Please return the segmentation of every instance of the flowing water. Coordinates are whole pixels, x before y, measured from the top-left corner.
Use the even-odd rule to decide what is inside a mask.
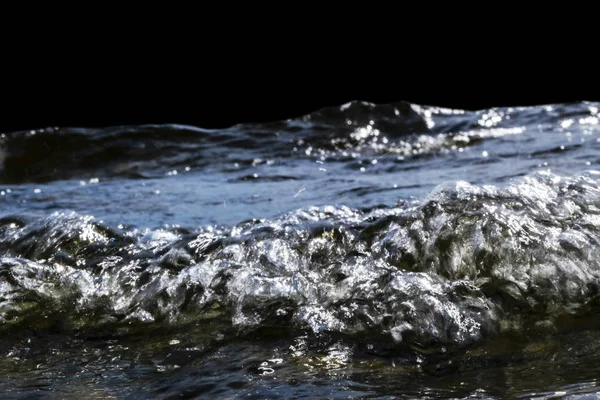
[[[492,109],[473,112],[404,103],[382,105],[354,102],[290,120],[212,130],[176,125],[125,126],[96,129],[53,127],[34,131],[6,132],[0,136],[0,387],[1,398],[53,399],[240,398],[417,398],[600,398],[600,104],[586,103]]]

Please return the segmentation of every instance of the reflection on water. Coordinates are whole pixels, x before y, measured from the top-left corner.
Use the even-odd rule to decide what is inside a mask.
[[[254,336],[220,343],[200,332],[174,333],[167,332],[123,338],[76,338],[59,335],[27,338],[3,350],[0,386],[6,398],[26,393],[39,398],[91,396],[106,398],[274,398],[407,398],[525,398],[540,399],[566,397],[576,399],[594,398],[599,394],[600,334],[597,330],[585,330],[566,334],[553,335],[535,342],[523,343],[504,339],[475,347],[465,352],[434,356],[415,351],[379,353],[377,345],[329,337],[316,340],[300,336],[295,338]]]

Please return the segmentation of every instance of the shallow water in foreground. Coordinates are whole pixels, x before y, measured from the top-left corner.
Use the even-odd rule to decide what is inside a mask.
[[[5,398],[393,398],[599,398],[600,190],[598,103],[584,103],[468,112],[402,103],[382,105],[354,102],[292,120],[211,130],[182,126],[144,126],[97,129],[51,128],[38,131],[6,133],[0,136],[0,355],[0,390]]]

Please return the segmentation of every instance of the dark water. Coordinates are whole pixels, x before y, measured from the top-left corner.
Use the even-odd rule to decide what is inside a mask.
[[[351,103],[287,121],[210,130],[184,126],[135,126],[100,129],[50,128],[38,131],[5,133],[0,137],[0,385],[3,398],[112,398],[116,399],[175,398],[551,398],[600,399],[600,104],[584,103],[467,112],[401,103],[386,105]]]

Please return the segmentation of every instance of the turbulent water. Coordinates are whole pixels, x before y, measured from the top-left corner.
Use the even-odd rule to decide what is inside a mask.
[[[176,125],[125,126],[96,129],[54,127],[33,131],[4,133],[0,137],[0,386],[3,398],[294,398],[600,398],[600,103],[586,103],[465,111],[403,103],[382,105],[354,102],[290,120],[212,130]]]

